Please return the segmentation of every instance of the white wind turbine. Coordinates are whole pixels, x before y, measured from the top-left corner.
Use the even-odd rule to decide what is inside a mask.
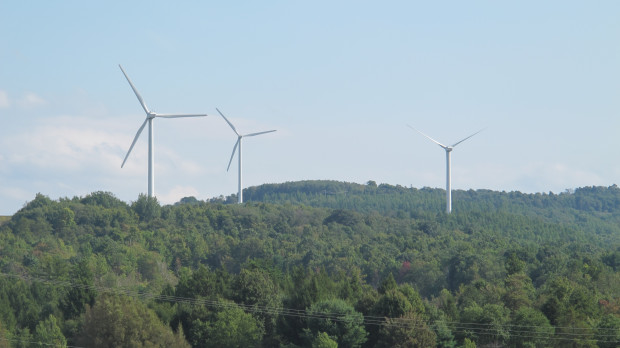
[[[134,139],[122,163],[121,168],[123,167],[136,142],[147,123],[148,123],[148,132],[149,136],[148,143],[148,197],[154,197],[154,170],[153,161],[154,157],[153,138],[153,126],[152,122],[155,117],[167,118],[196,117],[208,116],[205,114],[160,114],[150,111],[147,107],[143,99],[125,72],[120,64],[118,65],[126,78],[145,112],[146,112],[146,118],[145,120],[138,130]]]
[[[277,130],[272,130],[254,133],[246,134],[244,135],[239,133],[231,122],[222,114],[220,110],[216,108],[218,112],[224,119],[232,129],[238,137],[238,139],[234,146],[231,157],[228,164],[227,171],[229,170],[231,164],[236,151],[238,146],[238,203],[243,203],[242,191],[243,187],[242,186],[242,138],[247,137],[255,136],[268,133],[274,132]]]
[[[451,151],[459,144],[472,137],[482,131],[482,129],[455,143],[453,145],[447,146],[440,143],[429,136],[414,128],[409,125],[407,126],[421,134],[435,143],[444,149],[446,153],[446,211],[448,214],[451,213],[451,157]]]

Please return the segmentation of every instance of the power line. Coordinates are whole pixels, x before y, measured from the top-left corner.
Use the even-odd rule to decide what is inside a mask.
[[[426,325],[422,319],[416,318],[394,318],[363,315],[363,324],[402,328],[422,329],[426,328],[438,328],[444,325],[456,333],[468,333],[489,336],[498,336],[502,330],[512,337],[572,341],[584,340],[605,343],[620,343],[620,341],[607,339],[617,337],[617,329],[557,326],[546,327],[508,324],[497,325],[493,324],[457,322],[453,321],[435,320]],[[190,298],[157,294],[120,287],[114,288],[76,283],[65,281],[13,274],[0,273],[0,276],[44,283],[56,286],[90,290],[105,293],[121,294],[133,297],[193,305],[202,305],[214,308],[225,308],[238,307],[250,312],[271,315],[280,315],[289,317],[322,319],[341,322],[348,322],[354,320],[338,313],[316,312],[280,307],[275,307],[243,304],[231,301],[213,300],[202,298]],[[551,330],[554,332],[545,332],[536,329]]]

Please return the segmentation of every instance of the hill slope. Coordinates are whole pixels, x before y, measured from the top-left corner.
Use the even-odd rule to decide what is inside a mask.
[[[261,186],[245,190],[248,203],[242,205],[184,199],[176,205],[163,206],[143,195],[130,205],[105,192],[54,201],[40,194],[0,227],[0,301],[4,301],[0,322],[10,335],[22,335],[27,327],[30,333],[51,314],[58,318],[63,335],[78,343],[81,333],[76,331],[87,304],[92,307],[101,294],[118,290],[165,294],[171,305],[149,302],[163,322],[174,328],[181,324],[189,342],[195,346],[213,345],[199,323],[217,323],[222,309],[200,302],[202,312],[181,305],[181,299],[208,299],[270,309],[284,307],[304,312],[314,306],[347,306],[369,318],[413,316],[430,325],[423,339],[418,331],[406,334],[447,348],[467,338],[482,344],[509,344],[520,335],[510,333],[507,327],[536,317],[540,325],[557,327],[544,335],[545,339],[566,339],[562,327],[589,327],[585,341],[603,343],[610,335],[597,334],[599,327],[613,326],[620,313],[620,236],[618,223],[620,194],[617,186],[584,188],[558,195],[527,195],[516,192],[455,191],[453,215],[443,214],[442,190],[405,188],[396,186],[315,181]],[[314,330],[311,322],[296,318],[283,326],[276,325],[278,317],[244,307],[253,317],[230,313],[254,323],[264,346],[291,343],[305,345],[313,338],[304,336],[304,329]],[[394,334],[367,323],[365,346],[374,346]],[[501,330],[489,336],[474,328],[464,329],[455,323],[485,323],[495,319]],[[341,299],[345,304],[326,302]]]

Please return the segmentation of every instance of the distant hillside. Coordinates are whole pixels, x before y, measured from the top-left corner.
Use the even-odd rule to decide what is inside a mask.
[[[453,215],[477,213],[493,213],[538,218],[550,223],[559,223],[580,226],[601,235],[620,235],[620,188],[614,185],[609,187],[584,187],[558,194],[548,193],[525,194],[520,192],[502,192],[487,190],[454,190],[452,195],[453,199]],[[282,204],[298,204],[335,209],[348,209],[363,212],[374,211],[393,216],[425,217],[444,214],[445,206],[445,190],[428,188],[409,188],[384,184],[378,185],[370,180],[366,185],[333,181],[302,181],[279,184],[267,184],[244,189],[244,198],[246,202],[262,202]]]
[[[172,329],[193,346],[233,346],[306,347],[330,326],[330,312],[356,319],[356,334],[363,347],[395,346],[396,342],[420,340],[419,346],[455,348],[470,340],[481,346],[555,346],[549,342],[593,343],[587,346],[613,347],[620,343],[620,256],[619,189],[615,187],[588,187],[560,194],[524,194],[516,192],[454,191],[454,214],[444,214],[444,190],[424,188],[420,189],[370,183],[365,185],[325,181],[308,181],[247,188],[244,193],[246,204],[232,204],[234,196],[203,201],[188,196],[176,204],[163,206],[141,194],[131,205],[118,199],[110,192],[95,192],[86,196],[52,200],[40,193],[0,227],[0,335],[28,343],[45,334],[48,325],[68,339],[69,346],[92,340],[89,335],[111,335],[125,328],[118,319],[104,319],[110,313],[131,315],[132,332],[151,327],[172,336]],[[230,343],[230,337],[214,342],[216,332],[227,332],[226,325],[245,328],[250,333],[234,336],[252,339],[252,343]],[[343,332],[331,331],[324,339],[349,337]],[[137,325],[140,319],[147,317],[161,322]],[[123,299],[128,295],[140,298],[140,303]],[[119,306],[113,312],[107,306]]]
[[[335,181],[318,180],[310,181],[289,182],[280,184],[267,184],[244,189],[244,200],[249,201],[276,203],[294,203],[343,209],[391,211],[416,209],[424,211],[437,209],[442,212],[445,206],[445,190],[428,188],[408,188],[398,185],[380,184],[370,181],[365,185]],[[584,187],[558,194],[548,193],[525,194],[517,191],[512,192],[484,190],[453,190],[453,204],[454,210],[460,209],[469,211],[478,209],[507,210],[515,212],[528,212],[551,208],[572,209],[580,211],[618,214],[620,210],[620,188],[616,185],[608,187]]]

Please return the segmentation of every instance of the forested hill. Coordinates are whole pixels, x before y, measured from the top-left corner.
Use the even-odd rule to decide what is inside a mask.
[[[28,346],[29,342],[76,346],[263,347],[430,347],[618,347],[620,343],[620,273],[619,190],[616,186],[584,188],[560,194],[533,195],[485,191],[455,191],[453,215],[444,214],[444,191],[373,184],[362,185],[324,181],[313,181],[254,187],[245,190],[246,204],[228,204],[234,197],[200,201],[190,196],[173,205],[163,205],[142,195],[128,204],[107,191],[53,201],[40,193],[0,227],[0,346]]]
[[[453,190],[452,195],[453,214],[464,215],[494,213],[497,220],[506,215],[536,218],[546,222],[577,226],[589,233],[616,235],[620,234],[620,188],[615,185],[608,187],[583,187],[557,194],[551,192],[547,193],[526,194],[519,192],[502,192],[487,190]],[[262,185],[244,189],[244,201],[297,204],[336,209],[353,210],[366,213],[375,212],[390,216],[406,216],[416,218],[441,218],[445,209],[445,190],[428,188],[409,188],[384,184],[377,185],[373,180],[364,185],[334,181],[322,181],[316,180]],[[229,196],[228,202],[236,201]]]
[[[377,211],[385,213],[404,211],[445,211],[445,190],[428,188],[407,188],[399,185],[377,184],[373,181],[362,184],[322,180],[291,182],[279,184],[266,184],[244,189],[244,201],[300,204],[341,209],[349,209],[361,211]],[[567,209],[572,214],[577,211],[581,212],[620,215],[620,189],[616,184],[609,187],[586,187],[569,190],[559,194],[547,193],[526,194],[519,192],[502,192],[487,190],[453,190],[453,209],[465,211],[483,210],[490,211],[504,211],[527,215],[556,216],[566,215]]]

